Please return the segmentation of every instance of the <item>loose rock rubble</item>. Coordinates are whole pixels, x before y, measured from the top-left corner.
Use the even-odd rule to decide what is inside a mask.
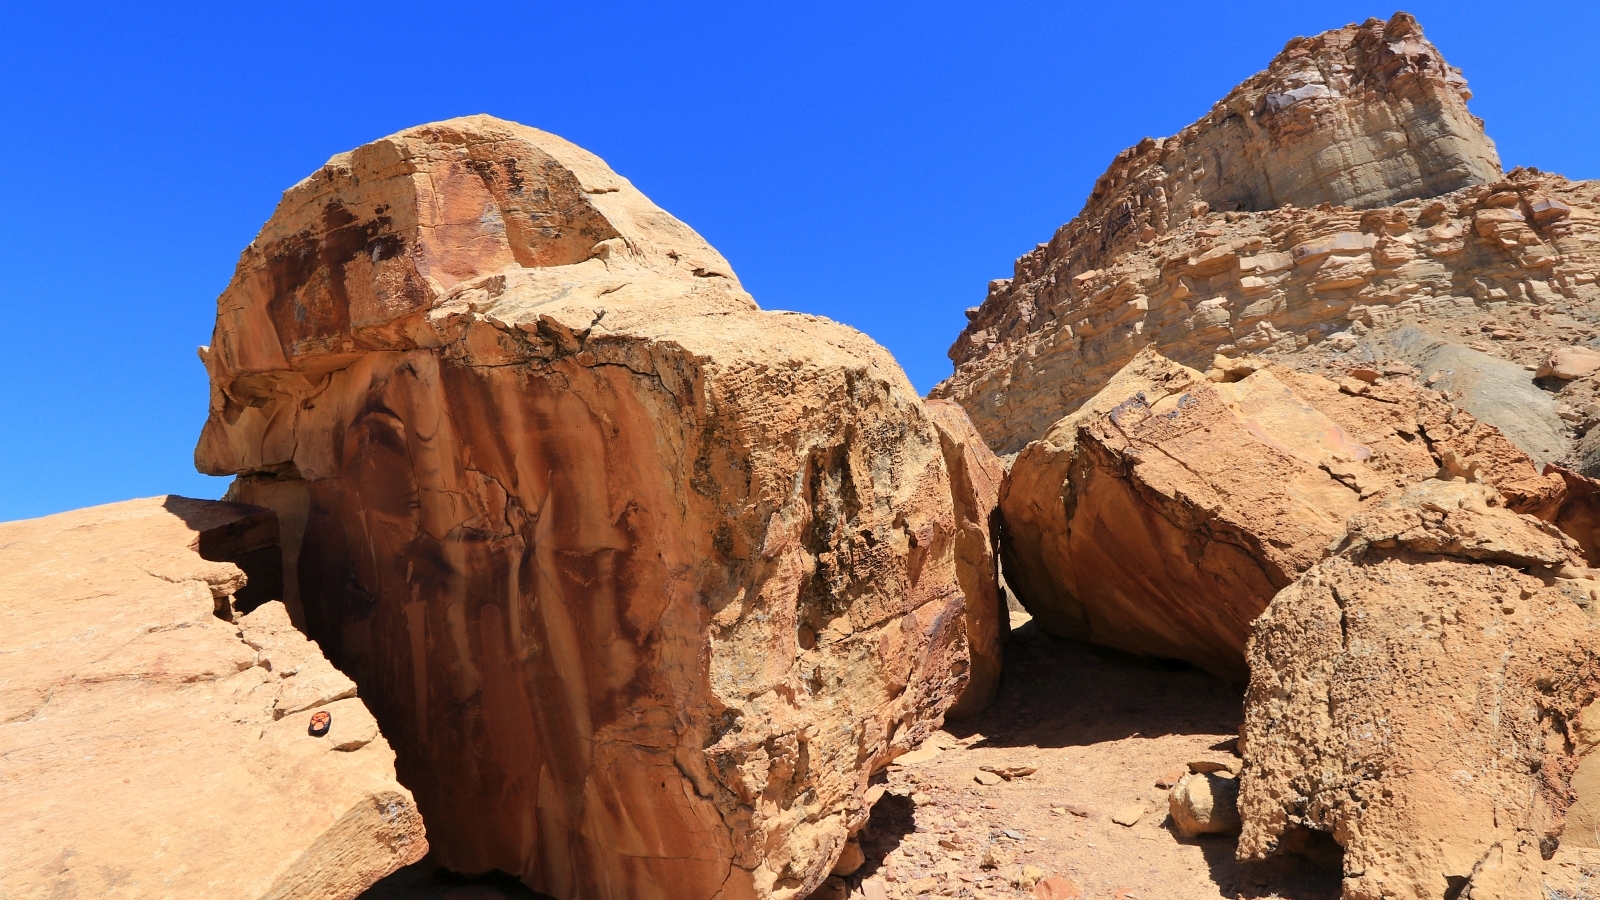
[[[1169,770],[1185,771],[1185,759],[1224,772],[1240,764],[1228,750],[1239,723],[1238,695],[1221,680],[1194,669],[1173,670],[1050,637],[1018,614],[998,695],[986,712],[936,733],[910,763],[890,767],[875,790],[880,791],[861,842],[866,862],[842,883],[847,896],[873,898],[1160,898],[1164,900],[1215,900],[1279,895],[1304,900],[1331,900],[1338,896],[1339,868],[1290,858],[1243,864],[1233,859],[1234,839],[1228,835],[1185,836],[1168,815],[1169,791],[1157,785]],[[981,786],[972,775],[1010,769],[1036,769],[1030,774]],[[1143,813],[1130,827],[1115,821],[1128,805]]]

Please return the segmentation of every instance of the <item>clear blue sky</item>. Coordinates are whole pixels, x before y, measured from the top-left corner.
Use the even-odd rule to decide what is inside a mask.
[[[7,326],[4,382],[0,382],[0,521],[167,491],[214,498],[226,482],[194,474],[190,454],[206,410],[206,382],[194,348],[209,341],[216,296],[282,191],[336,153],[410,125],[484,111],[555,132],[593,151],[722,250],[762,306],[825,314],[861,329],[892,350],[922,392],[950,372],[945,351],[992,278],[1010,276],[1012,260],[1073,216],[1112,155],[1143,137],[1170,134],[1202,115],[1232,86],[1261,68],[1292,37],[1394,12],[1395,7],[1352,2],[888,3],[610,3],[5,4],[0,11],[0,113],[9,147],[0,158],[6,209],[0,220],[0,311]],[[1451,62],[1463,68],[1505,163],[1600,178],[1600,5],[1589,0],[1522,5],[1432,1],[1407,5]]]

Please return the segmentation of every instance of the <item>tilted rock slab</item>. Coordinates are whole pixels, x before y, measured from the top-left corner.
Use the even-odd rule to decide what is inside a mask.
[[[422,821],[408,791],[395,781],[393,753],[350,681],[290,624],[282,603],[266,602],[237,618],[229,601],[246,583],[242,570],[231,562],[201,558],[205,545],[244,531],[273,531],[270,511],[239,505],[159,496],[0,525],[0,861],[0,897],[183,897],[320,900],[355,897],[377,880],[427,853]],[[331,727],[320,738],[307,732],[315,712],[331,713]]]
[[[1000,504],[1007,535],[1003,550],[1007,581],[1046,632],[1151,656],[1184,659],[1241,683],[1246,679],[1245,648],[1253,622],[1275,595],[1323,557],[1328,546],[1343,534],[1348,517],[1410,483],[1444,473],[1500,486],[1519,509],[1553,516],[1565,494],[1560,476],[1542,476],[1531,460],[1496,431],[1426,391],[1385,379],[1370,383],[1350,378],[1339,384],[1257,359],[1203,374],[1145,350],[1094,397],[1017,456],[1004,482]]]
[[[557,898],[792,898],[816,888],[865,816],[869,775],[926,738],[968,681],[967,602],[957,567],[961,534],[940,436],[903,373],[883,349],[856,331],[809,315],[760,312],[718,253],[583,149],[537,130],[480,116],[417,127],[340,155],[287,193],[219,300],[215,341],[203,354],[212,378],[212,410],[196,453],[202,471],[240,474],[232,495],[276,509],[283,518],[289,607],[358,684],[397,750],[400,779],[415,790],[438,862],[459,872],[504,871]]]
[[[1234,90],[1212,113],[1173,139],[1146,142],[1120,156],[1098,184],[1081,214],[1016,262],[1013,278],[996,280],[949,351],[956,370],[931,395],[960,401],[996,453],[1013,454],[1086,401],[1146,345],[1183,364],[1203,368],[1215,354],[1276,353],[1288,356],[1408,323],[1459,336],[1455,326],[1519,309],[1595,308],[1600,296],[1600,185],[1522,168],[1502,176],[1492,148],[1463,104],[1464,86],[1404,13],[1386,24],[1376,21],[1294,41],[1265,71]],[[1543,463],[1564,454],[1541,435],[1528,443],[1520,446]]]
[[[1593,822],[1600,791],[1594,779],[1594,699],[1600,691],[1600,631],[1585,609],[1594,609],[1597,573],[1581,565],[1575,544],[1549,525],[1501,508],[1494,492],[1478,484],[1430,480],[1354,518],[1342,552],[1317,564],[1277,597],[1257,621],[1249,649],[1251,676],[1242,741],[1240,858],[1258,858],[1300,846],[1310,831],[1329,832],[1344,848],[1344,900],[1475,898],[1542,899],[1542,861],[1561,846],[1596,847]]]

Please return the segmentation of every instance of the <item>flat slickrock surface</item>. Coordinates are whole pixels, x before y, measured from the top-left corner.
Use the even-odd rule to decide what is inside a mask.
[[[422,824],[409,792],[394,780],[394,756],[350,682],[290,625],[280,602],[267,602],[234,623],[217,616],[218,605],[245,584],[237,565],[203,559],[196,550],[203,538],[266,513],[254,507],[159,496],[0,525],[0,898],[348,898],[427,852]],[[308,733],[309,719],[317,710],[331,713],[332,727],[320,738]]]

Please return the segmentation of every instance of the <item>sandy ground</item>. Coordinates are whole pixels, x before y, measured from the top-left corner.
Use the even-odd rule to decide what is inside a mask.
[[[1000,694],[988,710],[975,720],[951,724],[908,761],[878,778],[884,789],[862,841],[868,862],[830,896],[897,897],[1009,898],[1034,896],[1028,879],[1056,875],[1073,881],[1085,897],[1124,900],[1211,900],[1241,898],[1336,900],[1340,881],[1336,865],[1317,867],[1298,859],[1260,864],[1237,863],[1234,836],[1181,837],[1169,825],[1165,785],[1192,760],[1228,761],[1242,713],[1239,690],[1193,668],[1175,668],[1048,637],[1017,613]],[[368,900],[501,900],[538,897],[509,879],[463,879],[439,872],[426,860],[381,882],[363,896]],[[976,780],[983,768],[1034,767],[1034,773],[986,786]],[[1130,827],[1112,821],[1141,809],[1144,814]]]
[[[998,700],[976,720],[952,724],[928,743],[946,748],[926,760],[928,745],[906,765],[893,767],[863,843],[869,864],[848,880],[855,893],[864,880],[879,881],[886,897],[1007,898],[1032,895],[1022,871],[1030,866],[1034,877],[1057,875],[1075,882],[1085,898],[1132,900],[1212,900],[1216,898],[1284,898],[1288,900],[1332,900],[1339,895],[1338,867],[1314,867],[1302,860],[1246,865],[1234,861],[1235,836],[1182,837],[1169,826],[1166,788],[1191,760],[1234,761],[1230,748],[1242,716],[1240,691],[1199,670],[1161,665],[1050,637],[1018,614],[1006,655],[1004,680]],[[985,768],[1036,767],[1035,773],[986,786],[976,780]],[[1112,820],[1143,811],[1131,827]]]

